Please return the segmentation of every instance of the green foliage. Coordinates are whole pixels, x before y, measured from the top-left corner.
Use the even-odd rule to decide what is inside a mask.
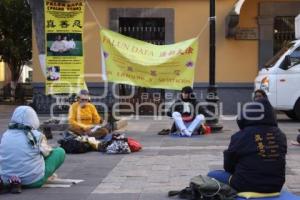
[[[26,0],[0,0],[0,54],[3,61],[7,63],[11,71],[12,77],[12,81],[17,81],[19,78],[22,71],[22,66],[32,58],[32,30],[31,11],[29,5]]]

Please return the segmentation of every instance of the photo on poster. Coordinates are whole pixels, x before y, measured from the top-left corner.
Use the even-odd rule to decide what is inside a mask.
[[[47,56],[82,56],[82,34],[80,33],[47,33]]]
[[[60,67],[58,66],[47,66],[47,80],[50,81],[58,81],[60,78]]]

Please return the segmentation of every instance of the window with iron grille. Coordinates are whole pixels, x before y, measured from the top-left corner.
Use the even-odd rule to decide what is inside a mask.
[[[119,17],[119,33],[137,39],[150,43],[157,45],[165,45],[165,18],[149,17],[142,17],[144,18],[136,17]],[[139,87],[135,87],[135,93],[133,99],[128,99],[129,103],[136,104],[147,102],[155,103],[156,104],[160,104],[164,99],[164,89],[152,89]],[[132,90],[132,86],[123,84],[119,84],[119,92],[120,96],[130,95]],[[154,114],[153,109],[146,106],[138,110],[136,114],[144,114],[148,115]]]
[[[274,38],[273,53],[274,55],[287,43],[295,39],[295,17],[293,16],[279,16],[274,18]]]
[[[141,40],[154,44],[159,45],[161,45],[165,44],[165,19],[163,18],[148,18],[123,17],[119,18],[119,32],[124,35]]]

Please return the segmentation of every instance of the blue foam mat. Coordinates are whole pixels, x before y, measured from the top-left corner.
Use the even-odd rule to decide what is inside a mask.
[[[300,200],[300,196],[297,196],[287,191],[283,191],[279,197],[263,198],[252,198],[250,199],[257,200]],[[235,200],[245,200],[245,198],[242,198],[240,197]]]

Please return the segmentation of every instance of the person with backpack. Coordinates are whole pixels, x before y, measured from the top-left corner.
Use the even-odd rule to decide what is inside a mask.
[[[169,116],[173,118],[174,120],[174,124],[171,130],[171,133],[177,133],[177,131],[179,131],[179,135],[182,136],[191,137],[193,133],[199,129],[201,125],[205,122],[205,118],[206,112],[205,110],[199,103],[196,99],[193,89],[189,86],[185,86],[187,87],[182,88],[181,92],[180,99],[176,101],[175,102],[170,108],[167,114]]]
[[[232,135],[228,149],[224,151],[224,170],[209,171],[208,176],[216,179],[223,183],[229,184],[232,187],[239,192],[246,192],[269,193],[280,192],[285,181],[285,173],[287,146],[286,136],[278,127],[274,111],[268,99],[263,97],[261,98],[255,98],[255,101],[245,107],[246,108],[238,121],[240,129],[238,132]]]
[[[37,130],[40,124],[37,114],[30,106],[20,106],[15,109],[7,129],[4,133],[1,139],[0,148],[0,193],[2,193],[4,189],[10,189],[12,193],[21,193],[21,186],[29,188],[36,188],[41,187],[54,172],[63,164],[65,157],[65,151],[60,147],[52,149],[52,147],[48,146],[44,135]]]

